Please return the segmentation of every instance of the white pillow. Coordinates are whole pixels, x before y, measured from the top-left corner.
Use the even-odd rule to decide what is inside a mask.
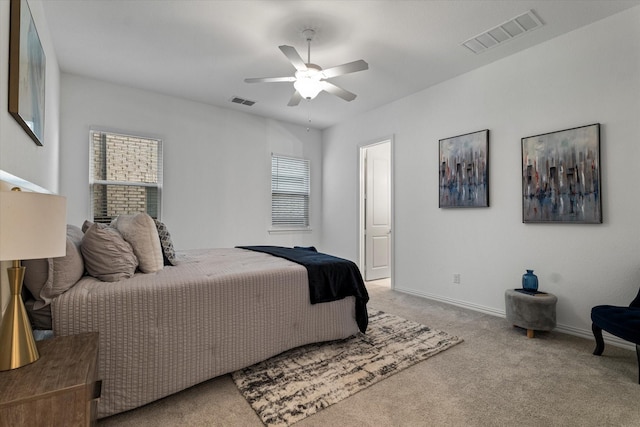
[[[139,263],[138,268],[144,273],[153,273],[162,270],[164,265],[163,253],[157,229],[154,221],[147,213],[139,213],[131,215],[119,215],[111,225],[117,229],[126,241],[131,245]]]

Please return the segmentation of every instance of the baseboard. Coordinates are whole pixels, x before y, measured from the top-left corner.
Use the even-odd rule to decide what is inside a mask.
[[[497,309],[490,307],[438,295],[424,292],[420,292],[395,286],[392,290],[448,304],[499,317],[505,318],[506,314],[504,310]],[[577,328],[569,325],[557,324],[555,331],[591,340],[594,340],[593,334],[590,329]],[[615,346],[635,351],[636,349],[635,345],[629,342],[614,336],[603,331],[603,336],[605,343]]]
[[[505,312],[494,308],[471,303],[466,301],[458,300],[429,293],[419,292],[395,286],[393,290],[400,292],[424,298],[441,302],[460,307],[469,309],[498,317],[505,317]]]

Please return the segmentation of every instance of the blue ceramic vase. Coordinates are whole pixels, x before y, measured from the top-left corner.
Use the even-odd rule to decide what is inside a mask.
[[[538,280],[537,275],[533,274],[533,270],[526,270],[527,272],[523,275],[522,280],[522,288],[526,290],[532,291],[536,291],[538,288]]]

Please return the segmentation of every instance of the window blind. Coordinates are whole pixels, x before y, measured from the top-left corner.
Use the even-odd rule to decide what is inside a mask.
[[[310,162],[304,159],[272,155],[272,173],[271,186],[272,204],[271,208],[272,218],[272,226],[282,228],[304,228],[309,227],[310,174]]]
[[[97,131],[91,130],[90,135],[90,174],[89,178],[92,221],[96,222],[109,223],[114,218],[121,214],[145,212],[154,218],[160,218],[162,180],[162,151],[161,140],[150,138]]]

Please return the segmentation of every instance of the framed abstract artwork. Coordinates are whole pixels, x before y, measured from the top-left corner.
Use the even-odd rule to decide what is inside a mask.
[[[600,123],[522,138],[522,181],[523,223],[602,223],[601,175],[600,154]]]
[[[452,137],[439,140],[439,208],[466,208],[489,207],[489,129]]]
[[[9,112],[37,145],[43,146],[45,105],[45,82],[46,58],[28,4],[26,0],[11,0],[10,13],[9,79]]]

